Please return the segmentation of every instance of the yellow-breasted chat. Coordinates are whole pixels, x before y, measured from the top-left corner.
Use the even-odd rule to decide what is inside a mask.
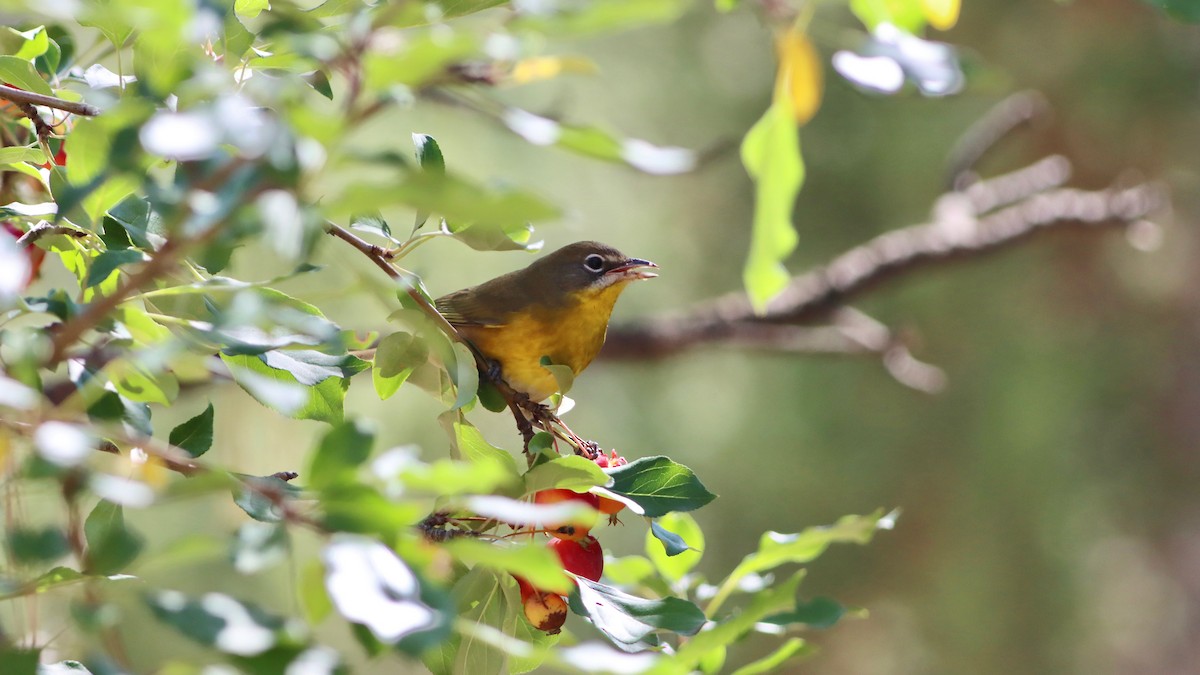
[[[501,376],[512,388],[529,396],[532,401],[541,401],[558,390],[554,375],[541,364],[544,356],[553,363],[567,366],[577,375],[594,359],[603,344],[611,312],[620,293],[631,281],[656,277],[648,268],[658,267],[648,260],[628,257],[610,246],[590,240],[569,244],[531,263],[528,267],[436,299],[436,309],[486,357],[498,365]]]

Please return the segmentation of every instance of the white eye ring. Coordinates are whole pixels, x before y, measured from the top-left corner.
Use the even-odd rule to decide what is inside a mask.
[[[584,265],[589,271],[596,272],[602,271],[604,266],[604,261],[603,257],[597,254],[589,254],[584,260]]]

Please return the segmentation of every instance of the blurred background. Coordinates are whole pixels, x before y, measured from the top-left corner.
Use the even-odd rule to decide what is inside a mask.
[[[808,636],[821,652],[787,671],[822,674],[1011,673],[1200,673],[1200,293],[1196,229],[1200,112],[1200,33],[1137,0],[1074,2],[967,0],[957,27],[929,37],[958,45],[968,83],[959,95],[941,99],[864,96],[826,67],[825,103],[801,135],[808,176],[794,214],[801,242],[788,267],[799,273],[881,232],[925,221],[943,182],[945,156],[964,129],[1006,95],[1029,88],[1046,95],[1053,114],[999,146],[980,168],[985,174],[1002,173],[1056,152],[1072,160],[1075,186],[1097,189],[1120,179],[1160,178],[1171,184],[1173,209],[1138,249],[1121,230],[1049,236],[1003,252],[914,273],[872,291],[856,306],[911,338],[914,354],[944,369],[950,384],[936,396],[905,389],[872,357],[823,358],[706,348],[651,362],[598,362],[575,384],[572,428],[632,458],[663,453],[693,468],[720,499],[696,514],[709,542],[699,572],[720,579],[754,546],[763,530],[789,532],[882,507],[903,509],[896,528],[863,547],[834,548],[812,565],[803,589],[870,612]],[[473,177],[527,186],[567,209],[566,219],[537,229],[549,249],[580,239],[599,239],[662,265],[661,278],[629,289],[617,307],[614,324],[667,312],[739,287],[752,210],[752,189],[736,154],[738,140],[768,105],[775,71],[770,34],[750,10],[721,15],[700,1],[676,24],[549,45],[550,52],[588,57],[600,72],[498,91],[498,98],[569,122],[600,123],[650,142],[712,151],[709,160],[690,175],[655,178],[560,151],[535,148],[468,110],[426,104],[377,119],[360,131],[364,148],[388,141],[411,153],[410,131],[434,135],[452,167]],[[275,416],[233,386],[218,390],[214,461],[251,474],[303,469],[323,425]],[[324,271],[281,287],[316,304],[345,328],[382,331],[395,304],[378,271],[349,248],[328,240],[319,255]],[[351,388],[346,409],[377,422],[388,445],[418,444],[427,459],[446,456],[447,440],[433,418],[441,406],[412,386],[381,403],[364,375]],[[305,575],[292,564],[236,581],[221,555],[201,562],[139,570],[149,583],[202,592],[217,575],[230,590],[274,607]],[[436,296],[529,263],[525,253],[478,253],[452,241],[434,241],[408,261]],[[187,531],[231,532],[244,517],[225,497],[127,516],[153,537],[150,549],[181,547]],[[812,28],[826,66],[833,51],[856,45],[850,15],[822,6]],[[470,415],[495,445],[513,448],[520,442],[508,416],[479,411]],[[232,277],[265,279],[275,271],[260,250],[241,250],[233,256]],[[617,555],[640,552],[645,527],[636,521],[601,535]],[[205,406],[197,396],[154,420],[163,433]],[[750,639],[729,653],[731,666],[759,656],[769,647]],[[150,648],[178,658],[192,649],[181,639]],[[393,660],[368,666],[363,672],[398,672]],[[298,531],[296,547],[310,554],[315,543]],[[136,632],[140,610],[132,609],[125,629]]]

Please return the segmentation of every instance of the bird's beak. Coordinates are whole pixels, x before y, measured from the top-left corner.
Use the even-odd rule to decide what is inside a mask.
[[[629,258],[620,265],[609,270],[606,274],[611,274],[623,276],[632,279],[650,279],[658,276],[657,274],[648,270],[642,268],[658,268],[656,264],[647,260],[635,258]]]

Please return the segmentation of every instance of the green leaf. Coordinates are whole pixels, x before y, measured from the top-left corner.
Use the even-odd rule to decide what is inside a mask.
[[[124,229],[133,245],[144,250],[151,250],[155,248],[150,236],[161,236],[165,231],[161,216],[154,210],[146,199],[130,196],[110,208],[104,221],[106,231],[111,227],[120,227]],[[77,130],[72,132],[72,142],[74,142]],[[71,167],[76,166],[73,161]]]
[[[413,133],[412,137],[418,162],[422,169],[429,172],[441,175],[445,175],[445,160],[439,145],[433,137],[427,134]]]
[[[0,644],[0,663],[3,663],[6,675],[38,675],[41,649],[26,649],[6,644]]]
[[[450,410],[458,410],[470,403],[475,398],[479,382],[479,374],[473,354],[467,346],[461,343],[455,342],[450,344],[450,350],[444,350],[443,357],[448,374],[456,389],[456,396]]]
[[[143,365],[126,359],[120,359],[112,362],[105,367],[104,373],[120,395],[133,402],[156,403],[169,406],[179,394],[179,385],[175,376],[168,372],[153,372]]]
[[[326,529],[335,531],[374,534],[389,540],[402,530],[413,527],[424,516],[421,505],[414,501],[399,502],[390,500],[371,487],[358,483],[334,486],[323,493],[320,505],[323,511],[322,523]]]
[[[501,224],[487,222],[481,223],[470,223],[455,222],[446,224],[445,231],[449,233],[457,240],[478,251],[513,251],[518,250],[535,251],[541,248],[543,242],[532,240],[533,228],[527,223],[522,222]]]
[[[519,474],[515,460],[511,454],[488,443],[478,428],[464,422],[454,422],[452,426],[456,440],[456,444],[464,459],[474,462],[488,462],[497,463],[505,467],[505,469],[515,475]]]
[[[11,165],[26,162],[34,164],[40,164],[46,161],[45,156],[39,146],[35,145],[28,146],[16,146],[0,148],[0,165]]]
[[[7,545],[14,561],[19,564],[39,563],[56,560],[69,552],[68,544],[65,536],[59,528],[51,526],[37,529],[18,527],[14,529],[10,529],[7,534]]]
[[[561,457],[539,464],[528,471],[525,475],[525,494],[532,494],[546,489],[563,488],[577,491],[586,490],[593,486],[605,486],[613,480],[593,461],[577,455]]]
[[[133,28],[125,21],[126,17],[124,12],[116,11],[116,3],[111,0],[90,0],[85,4],[86,10],[84,16],[78,19],[79,23],[84,26],[94,27],[101,31],[118,50],[123,46],[133,32]]]
[[[520,494],[515,488],[520,485],[520,478],[512,469],[512,464],[503,460],[479,459],[472,461],[458,461],[451,459],[444,459],[429,463],[419,461],[404,448],[391,451],[380,458],[377,468],[393,461],[397,464],[396,475],[407,490],[427,492],[442,497],[463,494],[489,494],[495,492],[503,494]]]
[[[482,565],[492,569],[520,576],[539,589],[564,595],[570,592],[575,585],[564,572],[562,564],[557,556],[540,542],[514,545],[498,542],[493,543],[467,539],[457,539],[446,543],[445,548],[459,561],[470,566]]]
[[[6,82],[24,90],[53,97],[53,90],[36,70],[32,62],[13,56],[0,56],[0,81]]]
[[[791,111],[791,105],[785,96],[780,96],[746,135],[741,147],[742,162],[756,184],[754,217],[750,251],[743,273],[744,284],[756,312],[764,312],[768,301],[784,289],[790,280],[790,275],[782,263],[796,247],[798,239],[791,221],[795,200],[804,179],[804,169],[800,153],[798,129]]]
[[[229,654],[246,657],[262,654],[276,645],[284,623],[281,618],[268,614],[256,606],[220,593],[209,593],[198,599],[191,599],[176,591],[159,591],[145,596],[146,603],[161,622],[171,626],[187,637],[199,643]]]
[[[794,658],[811,654],[815,651],[806,641],[801,638],[794,637],[789,639],[769,655],[757,660],[734,671],[732,675],[762,675],[777,672],[778,668],[788,661]]]
[[[569,366],[554,363],[548,356],[542,356],[539,360],[540,365],[551,373],[556,383],[558,393],[565,395],[573,385],[575,373]]]
[[[103,282],[121,266],[144,261],[147,257],[140,251],[131,249],[105,251],[95,258],[91,265],[84,287],[89,288]]]
[[[261,403],[285,415],[299,419],[311,419],[334,424],[339,423],[343,416],[343,403],[350,376],[368,367],[367,363],[350,355],[330,355],[308,350],[271,350],[262,354],[250,355],[221,354],[221,358],[229,367],[234,380]]]
[[[607,585],[577,577],[578,593],[571,594],[570,603],[572,611],[590,618],[594,625],[614,641],[624,645],[635,645],[655,631],[666,631],[688,636],[696,635],[706,621],[704,614],[694,603],[675,597],[648,599],[634,596]]]
[[[647,532],[651,539],[657,539],[662,545],[658,550],[665,550],[665,555],[669,557],[678,555],[683,552],[689,550],[687,543],[678,535],[662,527],[657,520],[651,520],[651,529]],[[650,552],[649,540],[647,551]]]
[[[508,406],[507,401],[493,383],[486,379],[482,379],[480,382],[477,396],[481,404],[488,410],[492,412],[502,412],[506,410]]]
[[[372,372],[373,384],[380,399],[385,400],[392,396],[412,373],[415,368],[427,362],[429,355],[429,345],[419,336],[403,331],[398,331],[382,339],[376,349]]]
[[[283,521],[283,516],[276,504],[276,500],[284,500],[296,497],[301,493],[299,488],[276,476],[237,476],[240,480],[233,490],[235,504],[253,519],[263,522],[274,523]]]
[[[417,35],[406,41],[400,49],[384,50],[368,50],[363,60],[364,82],[366,89],[376,91],[388,90],[397,85],[418,86],[442,74],[448,65],[474,54],[478,48],[478,38],[467,33],[448,31],[437,35],[427,32]]]
[[[763,619],[764,622],[780,625],[803,624],[816,628],[829,628],[836,624],[846,613],[846,608],[835,600],[825,597],[818,596],[807,602],[797,602],[796,606],[791,610],[769,616]]]
[[[237,15],[249,18],[255,18],[263,11],[271,9],[269,0],[235,0],[234,9]]]
[[[374,432],[363,422],[355,420],[341,423],[325,433],[319,444],[311,462],[308,473],[308,484],[311,489],[322,491],[334,485],[355,482],[358,467],[367,460],[374,442]]]
[[[645,549],[648,556],[661,576],[672,582],[677,582],[699,562],[705,543],[702,530],[690,515],[682,513],[670,513],[652,523],[645,542]]]
[[[712,501],[716,497],[707,490],[691,470],[685,466],[678,464],[663,455],[638,459],[625,465],[606,471],[613,480],[608,490],[633,500],[643,511],[643,515],[653,518],[675,511],[689,511],[699,508]]]
[[[713,651],[724,648],[740,639],[751,630],[757,622],[769,615],[787,607],[793,600],[805,573],[801,570],[792,576],[788,581],[753,594],[749,603],[739,612],[697,635],[681,646],[671,663],[686,671],[692,668]]]
[[[466,574],[454,586],[453,593],[457,601],[460,619],[501,631],[516,618],[517,607],[504,591],[501,579],[495,571],[478,566]],[[479,639],[474,632],[462,636],[455,654],[451,672],[475,675],[499,675],[504,672],[507,655],[489,642]]]
[[[200,457],[210,449],[213,441],[214,409],[210,402],[202,413],[177,426],[170,432],[169,439],[170,445],[183,449],[193,457]]]
[[[84,525],[87,553],[84,569],[87,574],[109,575],[120,571],[134,561],[140,553],[145,543],[142,537],[125,526],[122,507],[106,500],[100,500],[88,516]]]
[[[886,515],[880,510],[867,516],[849,515],[840,518],[834,525],[811,527],[795,534],[783,534],[775,532],[766,532],[761,536],[758,550],[745,556],[742,561],[724,581],[710,603],[708,612],[715,612],[735,589],[740,581],[748,575],[762,573],[788,563],[803,564],[818,558],[832,543],[850,543],[865,544],[869,542],[876,530],[891,527],[895,517],[894,512]]]
[[[21,32],[10,28],[9,30],[25,39],[25,41],[14,55],[20,59],[32,61],[46,53],[50,42],[45,26],[39,26],[28,31]]]
[[[107,124],[99,119],[83,117],[78,119],[70,134],[71,157],[66,167],[67,177],[73,185],[85,186],[102,175],[106,167],[111,149],[111,136],[114,130]]]
[[[925,25],[926,20],[921,0],[851,0],[849,4],[851,10],[868,29],[873,30],[881,23],[889,23],[899,27],[910,33],[919,32]]]

